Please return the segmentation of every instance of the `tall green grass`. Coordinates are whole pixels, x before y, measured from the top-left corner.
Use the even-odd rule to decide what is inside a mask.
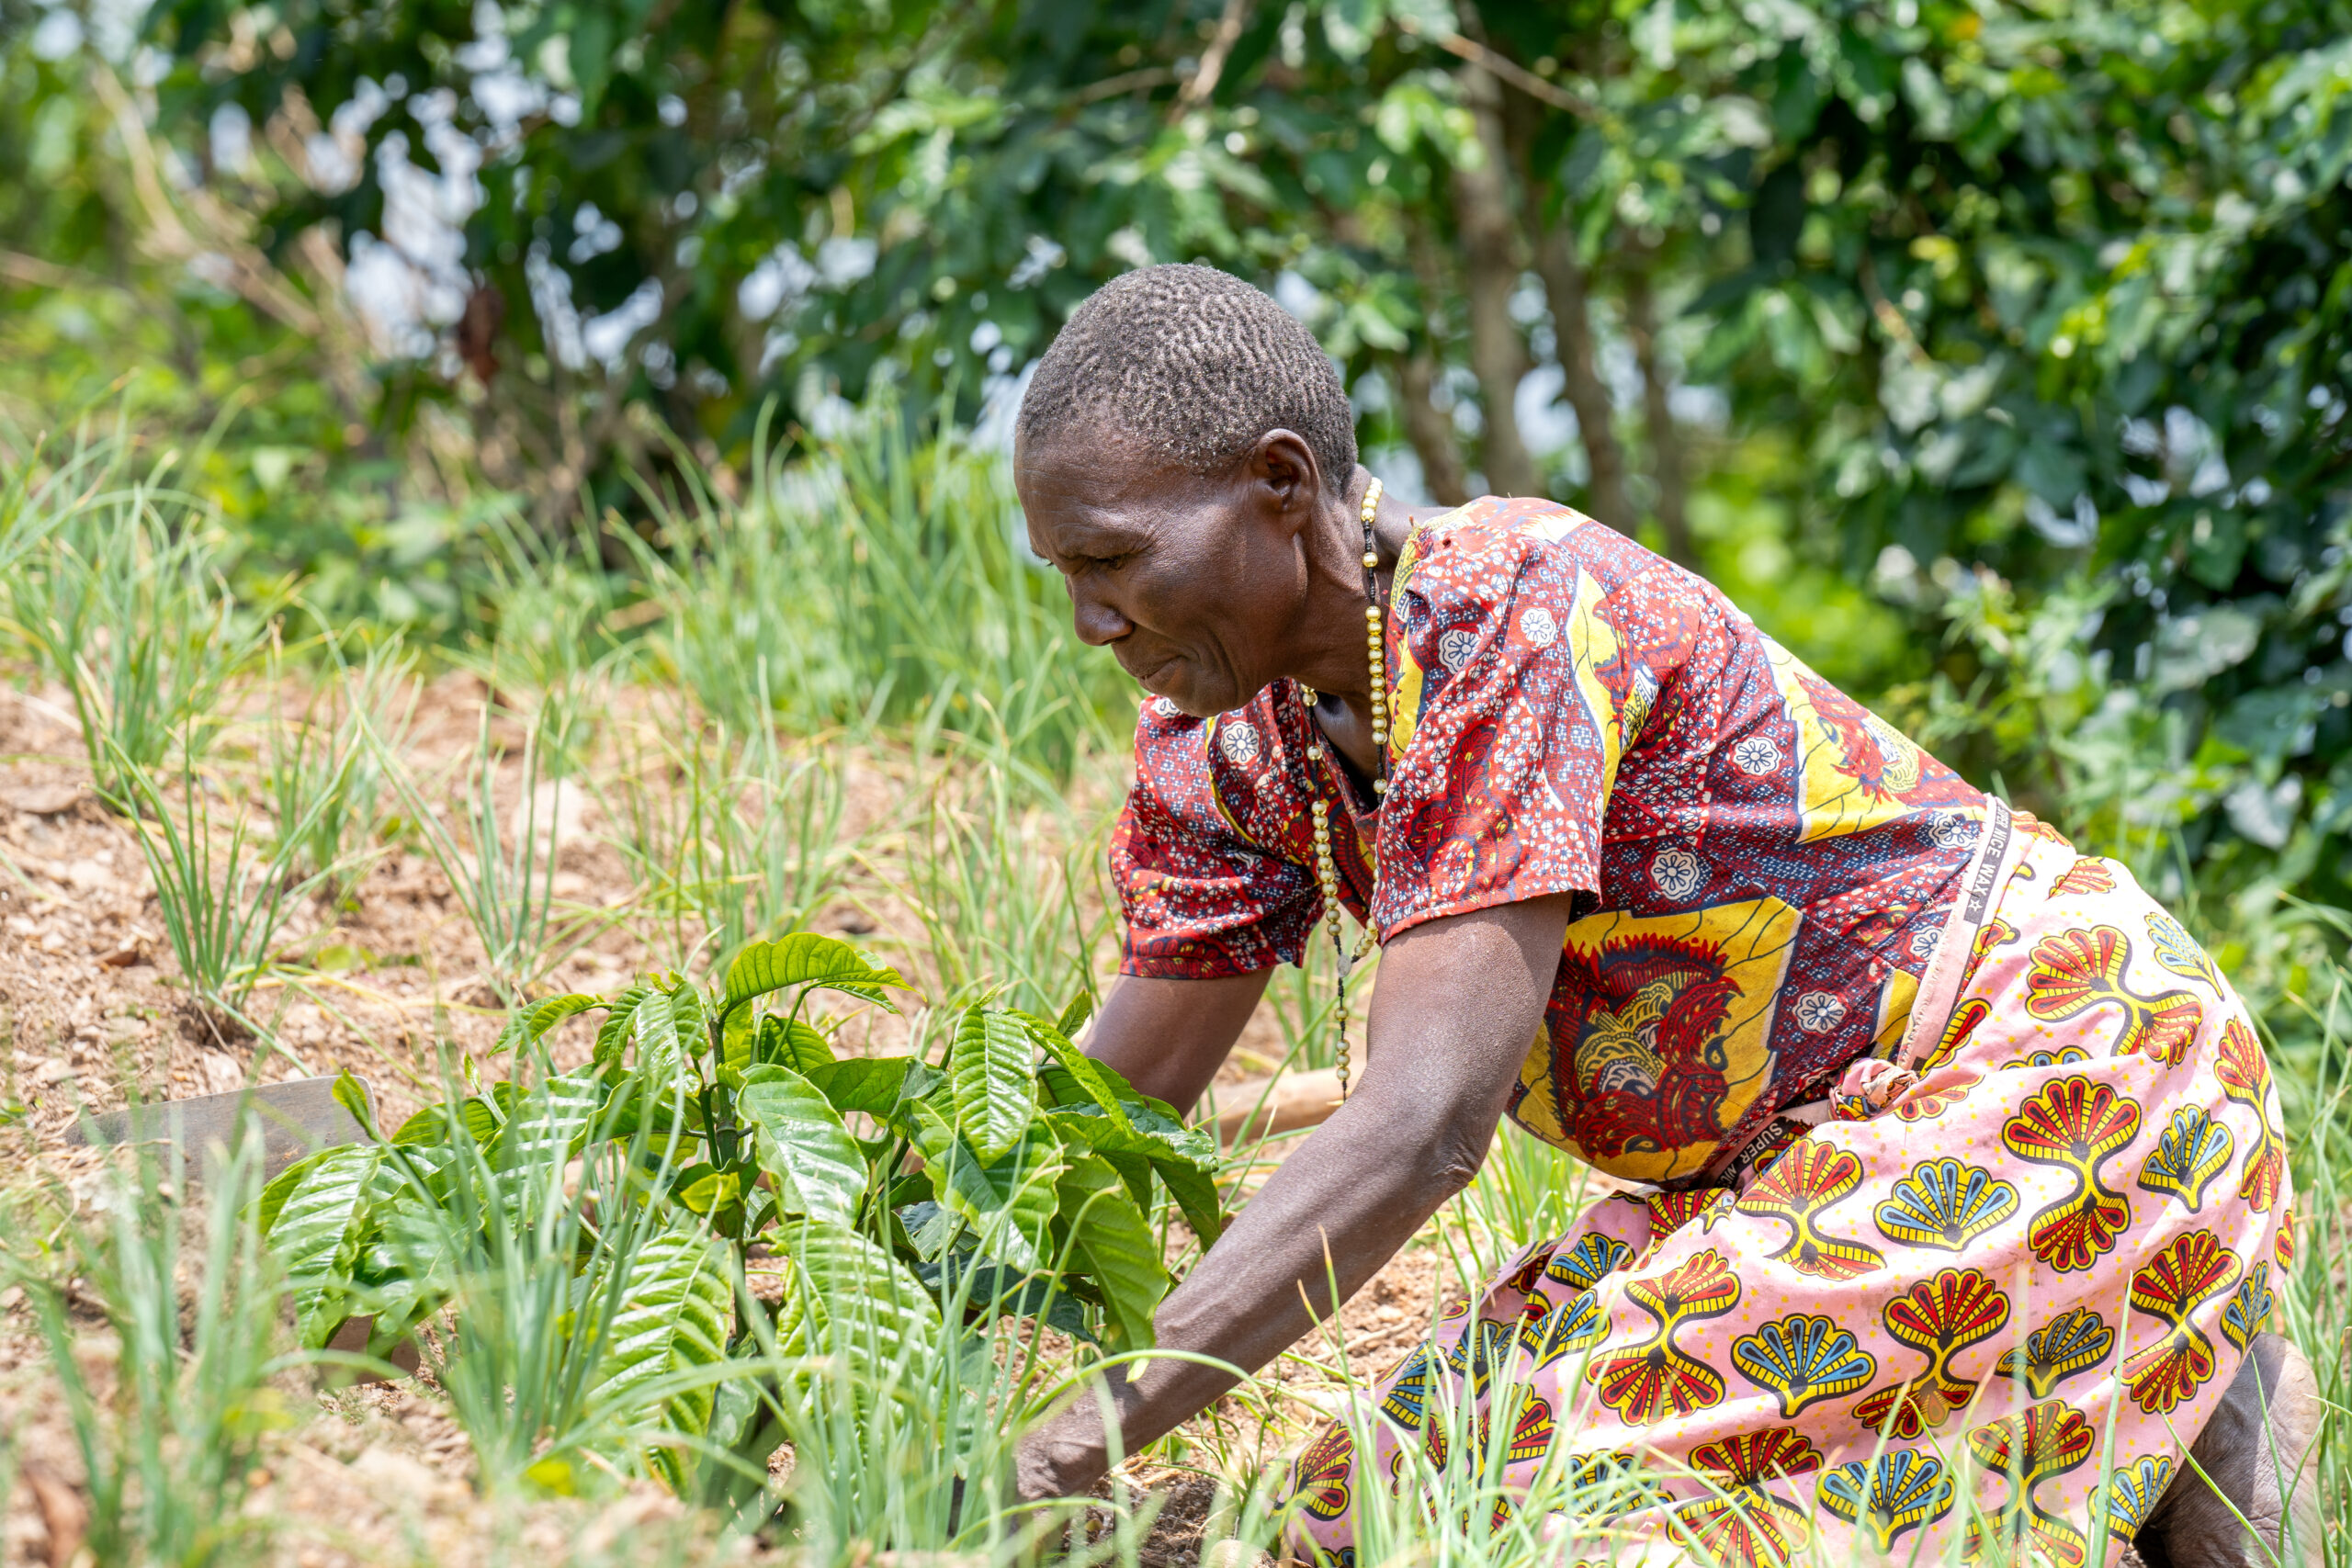
[[[159,778],[129,754],[110,747],[117,785],[105,796],[132,820],[174,958],[208,1025],[222,1043],[243,1032],[266,1033],[246,1010],[250,997],[275,964],[278,939],[303,902],[338,869],[334,864],[305,873],[301,860],[333,797],[316,795],[291,821],[280,819],[270,833],[257,830],[254,812],[231,802],[216,806],[216,784],[183,752],[175,776]],[[225,828],[215,811],[232,813]]]
[[[569,908],[553,891],[567,799],[582,794],[576,773],[584,695],[570,689],[543,690],[514,710],[500,702],[494,686],[481,706],[472,746],[448,761],[436,779],[421,776],[381,734],[370,736],[374,757],[398,795],[409,829],[438,865],[484,953],[483,983],[503,1004],[519,1005],[547,972],[611,922],[605,911]],[[521,731],[510,784],[503,726],[511,723]]]
[[[247,1208],[258,1187],[258,1136],[204,1175],[205,1203],[185,1203],[190,1171],[161,1159],[153,1146],[141,1146],[98,1177],[102,1205],[37,1228],[17,1226],[0,1259],[0,1276],[25,1291],[86,1483],[88,1560],[106,1568],[209,1568],[256,1562],[275,1531],[272,1517],[243,1506],[265,1439],[295,1425],[300,1406],[285,1376],[316,1359],[292,1349],[277,1313],[280,1276]],[[78,1314],[93,1303],[113,1338],[112,1354],[94,1367],[88,1329]]]
[[[1121,738],[1126,683],[1114,663],[1077,641],[1060,580],[1026,555],[1021,517],[1001,457],[973,449],[949,428],[918,434],[885,402],[810,463],[773,467],[763,422],[748,488],[738,501],[687,467],[684,494],[647,497],[661,526],[654,545],[628,536],[659,626],[650,642],[655,668],[739,735],[779,719],[797,728],[865,730],[890,721],[1001,737],[1009,753],[1056,780],[1066,778],[1087,748]]]
[[[842,887],[860,852],[859,840],[843,833],[845,761],[840,748],[821,739],[794,745],[770,722],[741,737],[724,723],[704,725],[663,701],[650,723],[628,727],[628,742],[615,766],[588,773],[580,782],[595,798],[611,840],[628,863],[642,910],[661,935],[668,966],[683,971],[721,970],[746,943],[804,925]]]
[[[131,444],[119,434],[89,438],[46,466],[40,453],[11,471],[0,491],[14,499],[22,558],[1,576],[10,626],[47,675],[69,693],[92,771],[105,798],[121,803],[130,797],[122,764],[157,771],[177,751],[200,755],[226,720],[222,698],[261,647],[269,608],[239,604],[218,573],[216,519],[205,502],[168,482],[178,454],[170,451],[142,469]]]
[[[985,739],[955,737],[932,766],[912,820],[905,829],[901,896],[922,927],[922,954],[935,970],[943,1004],[951,1006],[993,989],[1010,1005],[1049,1016],[1058,1014],[1075,995],[1095,995],[1116,914],[1100,869],[1104,847],[1102,829],[1021,766],[1013,738],[1000,730]]]

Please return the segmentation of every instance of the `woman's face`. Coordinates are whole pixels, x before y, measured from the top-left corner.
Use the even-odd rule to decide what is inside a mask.
[[[1311,451],[1289,431],[1265,435],[1230,476],[1204,478],[1154,460],[1133,441],[1067,434],[1016,448],[1015,475],[1033,550],[1065,574],[1079,634],[1089,645],[1109,647],[1128,674],[1191,716],[1206,717],[1238,707],[1285,671],[1307,595],[1307,545],[1322,488]]]

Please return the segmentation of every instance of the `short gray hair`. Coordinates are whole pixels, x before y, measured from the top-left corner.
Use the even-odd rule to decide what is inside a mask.
[[[1051,439],[1091,416],[1100,416],[1177,466],[1203,475],[1228,472],[1269,430],[1289,429],[1302,437],[1319,461],[1327,491],[1343,493],[1357,460],[1352,411],[1332,362],[1305,326],[1264,292],[1214,267],[1179,264],[1140,268],[1108,282],[1078,307],[1038,364],[1023,400],[1016,429],[1025,445]]]

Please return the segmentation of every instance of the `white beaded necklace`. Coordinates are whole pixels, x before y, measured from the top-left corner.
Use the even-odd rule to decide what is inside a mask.
[[[1369,953],[1375,939],[1370,910],[1353,953],[1347,951],[1342,939],[1339,875],[1331,844],[1328,803],[1323,797],[1315,765],[1325,761],[1325,750],[1312,713],[1319,699],[1314,689],[1301,684],[1300,694],[1307,712],[1311,738],[1305,752],[1308,761],[1314,843],[1325,923],[1330,935],[1337,962],[1334,1011],[1338,1080],[1342,1101],[1348,1095],[1351,1065],[1347,1028],[1346,980],[1351,969]],[[1373,784],[1375,812],[1388,787],[1387,745],[1389,723],[1382,610],[1377,588],[1374,519],[1383,487],[1377,477],[1368,486],[1361,509],[1363,547],[1371,717],[1375,757]],[[1344,799],[1334,758],[1332,764],[1332,794]]]

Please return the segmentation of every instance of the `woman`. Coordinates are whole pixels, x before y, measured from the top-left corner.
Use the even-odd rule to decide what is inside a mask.
[[[1446,513],[1400,507],[1355,462],[1351,409],[1313,338],[1261,293],[1208,268],[1159,266],[1119,278],[1081,306],[1036,370],[1018,423],[1017,479],[1035,552],[1065,572],[1079,629],[1145,685],[1134,784],[1112,852],[1129,930],[1124,963],[1088,1046],[1149,1094],[1189,1105],[1211,1080],[1278,962],[1296,961],[1345,907],[1385,947],[1352,1095],[1272,1177],[1159,1314],[1159,1342],[1255,1370],[1359,1287],[1476,1171],[1501,1115],[1643,1190],[1598,1203],[1567,1235],[1539,1240],[1385,1382],[1375,1452],[1330,1429],[1296,1463],[1297,1529],[1319,1557],[1350,1559],[1354,1502],[1423,1431],[1430,1379],[1510,1359],[1518,1438],[1709,1473],[1613,1525],[1728,1561],[1780,1561],[1818,1527],[1879,1551],[1935,1552],[1975,1514],[1954,1493],[1979,1464],[1977,1504],[2013,1553],[2080,1562],[2101,1511],[2117,1542],[2143,1525],[2272,1308],[2292,1247],[2289,1188],[2268,1069],[2240,1004],[2210,959],[2110,862],[2078,857],[2054,831],[1983,795],[1799,663],[1705,582],[1546,501],[1486,499]],[[1233,1382],[1197,1362],[1163,1359],[1111,1391],[1125,1450],[1173,1428]],[[1023,1450],[1024,1493],[1066,1495],[1099,1479],[1111,1444],[1083,1402]],[[2098,1479],[2112,1420],[2113,1483]]]

